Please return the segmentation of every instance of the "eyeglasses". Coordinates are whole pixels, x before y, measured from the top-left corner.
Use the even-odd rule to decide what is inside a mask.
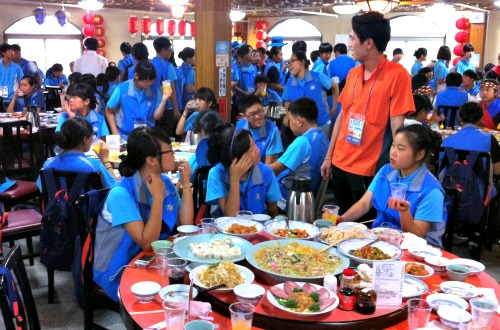
[[[160,155],[171,153],[174,153],[174,150],[173,149],[169,149],[171,150],[162,151],[157,154]]]
[[[253,118],[255,118],[257,116],[264,116],[265,112],[266,111],[262,109],[262,110],[257,111],[249,114],[246,116]]]

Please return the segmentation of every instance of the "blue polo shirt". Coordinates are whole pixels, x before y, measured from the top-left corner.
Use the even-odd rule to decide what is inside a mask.
[[[52,75],[48,76],[45,80],[43,85],[46,86],[60,86],[58,85],[62,82],[66,87],[68,85],[68,81],[67,77],[63,74],[60,78],[57,78]]]
[[[88,114],[85,119],[92,125],[93,131],[97,135],[97,139],[101,139],[104,136],[110,135],[108,127],[105,120],[104,116],[98,113],[94,110],[90,110]],[[62,125],[69,117],[67,113],[62,113],[59,118],[58,123],[56,127],[56,132],[60,130]],[[75,116],[82,117],[77,111]]]
[[[246,119],[242,119],[237,122],[236,127],[237,130],[246,130],[250,132],[256,144],[260,151],[260,158],[262,163],[265,163],[266,156],[271,155],[279,154],[283,152],[283,148],[280,136],[280,132],[275,123],[268,119],[264,119],[264,126],[254,129],[251,128],[249,123]]]
[[[312,68],[311,70],[312,72],[316,72],[324,74],[325,76],[329,76],[328,71],[327,66],[328,68],[328,62],[324,61],[321,57],[318,57],[314,63]]]
[[[160,56],[156,56],[150,61],[154,66],[156,70],[156,77],[155,82],[151,85],[150,89],[157,89],[161,91],[162,81],[167,80],[175,83],[176,87],[176,95],[178,98],[182,98],[182,95],[177,96],[177,90],[178,78],[176,73],[175,68],[171,63]],[[166,109],[172,109],[173,107],[170,98],[166,105]]]
[[[423,63],[419,62],[420,61],[415,61],[415,62],[411,69],[411,75],[412,77],[418,74],[418,73],[423,67]]]
[[[450,106],[456,106],[460,107],[463,103],[467,102],[469,98],[469,94],[457,87],[449,86],[443,91],[438,93],[436,97],[435,105],[435,109],[439,110],[439,106],[443,105]],[[448,113],[443,114],[447,117],[446,126],[451,126],[448,119],[451,114]],[[458,125],[458,113],[457,111],[456,121],[454,125]]]
[[[199,116],[201,112],[199,111],[195,111],[197,112],[193,112],[185,121],[184,130],[187,131],[192,131],[193,129],[193,124],[197,116]]]
[[[262,105],[266,107],[269,106],[269,102],[274,101],[279,105],[283,104],[283,100],[282,99],[278,94],[278,93],[273,90],[269,89],[266,90],[266,94],[264,97],[260,96],[262,103]]]
[[[41,111],[45,110],[46,105],[45,100],[45,98],[43,94],[44,93],[39,90],[34,90],[32,94],[31,94],[29,98],[25,96],[17,98],[15,104],[15,111],[18,112],[22,112],[24,108],[25,107],[29,105],[34,105],[43,110]]]
[[[468,69],[475,71],[475,67],[474,64],[471,63],[470,60],[466,60],[462,58],[457,64],[456,68],[456,72],[462,74],[467,70],[470,70]]]
[[[122,60],[119,60],[117,65],[120,71],[124,71],[127,67],[130,67],[135,65],[135,61],[132,55],[131,54],[127,54]],[[130,76],[129,78],[131,78]]]
[[[444,80],[449,73],[449,71],[444,60],[440,59],[435,63],[433,72],[434,74],[431,86],[433,86],[433,88],[437,89],[438,84],[437,83],[439,79],[443,79]]]
[[[12,61],[5,68],[3,59],[1,59],[0,66],[0,86],[8,86],[8,97],[3,99],[3,102],[10,102],[13,96],[15,90],[18,86],[19,82],[24,75],[24,74],[20,66]]]
[[[257,75],[257,70],[255,66],[251,64],[241,64],[237,66],[237,68],[239,76],[239,80],[238,85],[242,90],[246,92],[255,91],[255,86],[254,82]]]
[[[328,67],[328,74],[330,78],[338,77],[339,83],[344,79],[346,79],[348,73],[355,65],[354,59],[345,54],[344,54],[337,57],[331,61]]]
[[[17,63],[21,68],[23,72],[24,75],[28,75],[35,76],[38,71],[38,67],[37,66],[33,61],[29,61],[23,58],[20,59],[22,60],[18,63]]]
[[[184,109],[186,105],[189,101],[191,99],[192,93],[191,96],[188,90],[188,85],[195,84],[195,72],[191,65],[189,63],[183,62],[179,68],[183,75],[182,96],[182,106],[178,109]]]

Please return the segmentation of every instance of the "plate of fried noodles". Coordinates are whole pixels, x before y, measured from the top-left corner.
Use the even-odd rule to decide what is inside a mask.
[[[345,256],[358,263],[365,263],[372,266],[373,261],[390,261],[399,260],[402,256],[403,252],[398,246],[384,241],[379,241],[369,246],[365,246],[369,243],[373,241],[373,239],[365,238],[353,238],[342,241],[338,245],[338,250]]]
[[[224,288],[217,289],[214,291],[225,292],[232,291],[235,286],[242,284],[248,284],[252,283],[255,277],[252,271],[245,267],[233,263],[231,262],[223,261],[218,263],[214,263],[209,265],[202,265],[193,269],[189,274],[189,278],[193,280],[194,284],[201,288],[209,288],[223,284],[225,284]]]

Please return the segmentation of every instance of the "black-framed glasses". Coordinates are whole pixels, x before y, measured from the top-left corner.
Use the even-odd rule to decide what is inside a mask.
[[[248,117],[255,118],[257,116],[263,116],[265,115],[265,111],[266,110],[262,109],[261,110],[251,113],[247,115]]]
[[[170,153],[174,153],[174,150],[173,149],[169,149],[169,150],[159,152],[158,155],[161,155]]]

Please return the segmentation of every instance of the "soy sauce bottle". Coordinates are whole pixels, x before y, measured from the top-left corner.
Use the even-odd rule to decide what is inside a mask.
[[[360,313],[367,315],[372,314],[376,311],[376,306],[377,294],[373,289],[369,288],[365,288],[358,291],[356,295],[356,303],[355,310]]]
[[[356,299],[356,295],[353,289],[354,270],[349,268],[344,269],[341,281],[341,287],[339,293],[339,308],[343,310],[350,311],[354,310],[355,306]]]

